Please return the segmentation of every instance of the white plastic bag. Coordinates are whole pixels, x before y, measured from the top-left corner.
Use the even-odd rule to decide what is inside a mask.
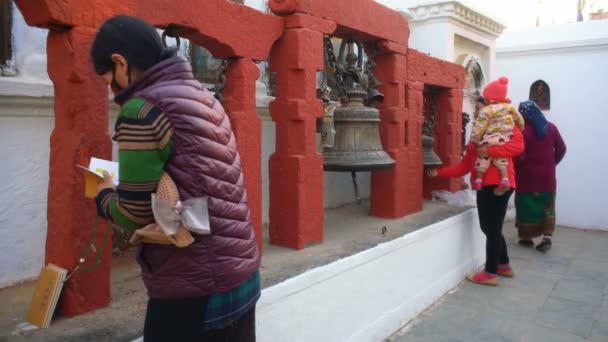
[[[437,191],[432,191],[433,200],[437,200],[445,202],[449,205],[459,207],[476,207],[476,196],[475,192],[469,189],[465,189],[454,193],[445,190]]]

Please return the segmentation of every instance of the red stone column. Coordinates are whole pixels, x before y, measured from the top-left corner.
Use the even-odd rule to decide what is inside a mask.
[[[410,138],[409,122],[406,118],[408,112],[406,106],[407,69],[407,56],[395,53],[377,55],[376,60],[377,65],[374,71],[375,75],[382,84],[381,89],[385,96],[384,101],[380,107],[381,118],[380,131],[383,148],[396,162],[395,168],[373,172],[371,180],[371,215],[380,217],[397,218],[413,212],[415,208],[408,204],[411,194],[407,192],[409,179],[407,177],[408,171],[413,165],[409,164],[407,150]]]
[[[409,133],[408,146],[407,150],[408,154],[409,166],[407,172],[404,176],[408,179],[408,186],[407,190],[408,198],[408,207],[412,213],[423,210],[423,167],[422,136],[422,128],[424,119],[422,114],[424,83],[415,81],[409,81],[407,90],[408,112],[408,125]]]
[[[107,159],[111,159],[111,145],[108,133],[108,88],[99,76],[94,74],[90,60],[90,46],[94,37],[95,30],[77,27],[66,32],[49,32],[47,45],[48,63],[48,73],[54,85],[55,97],[55,127],[51,135],[50,168],[50,179],[48,193],[48,225],[46,245],[46,262],[56,264],[69,270],[74,268],[88,245],[96,213],[94,201],[84,198],[84,182],[82,172],[76,168],[76,164],[87,165],[91,156]],[[61,306],[63,314],[70,316],[80,314],[106,306],[110,300],[111,234],[99,266],[89,273],[77,271],[66,284],[61,298],[62,302]],[[103,234],[107,226],[105,222],[100,221],[97,228],[96,246],[100,246]]]
[[[461,159],[460,151],[461,147],[461,130],[463,91],[446,89],[441,91],[438,96],[438,106],[436,116],[435,139],[435,150],[445,165],[453,165],[459,163]],[[436,178],[425,180],[425,197],[430,199],[432,191],[439,190],[446,190],[454,192],[460,190],[461,178]]]
[[[256,81],[259,76],[259,69],[251,59],[240,58],[232,62],[227,70],[227,84],[223,93],[225,109],[229,117],[236,136],[242,167],[244,172],[245,182],[251,215],[251,219],[255,229],[258,246],[261,252],[262,244],[262,190],[261,157],[262,152],[261,143],[261,120],[256,111]]]
[[[316,72],[323,69],[323,33],[304,28],[286,29],[283,36],[275,45],[270,58],[271,70],[276,72],[276,98],[270,105],[270,115],[276,123],[276,149],[269,161],[270,195],[270,206],[269,211],[270,221],[269,230],[271,243],[290,248],[300,249],[313,242],[321,242],[323,238],[323,159],[316,147],[316,119],[322,115],[322,102],[316,98]]]

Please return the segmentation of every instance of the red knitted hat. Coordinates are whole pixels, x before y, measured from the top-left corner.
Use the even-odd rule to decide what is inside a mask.
[[[485,88],[483,92],[483,95],[486,100],[491,103],[502,103],[507,102],[507,98],[508,86],[509,79],[506,77],[500,77],[499,79],[489,83]]]

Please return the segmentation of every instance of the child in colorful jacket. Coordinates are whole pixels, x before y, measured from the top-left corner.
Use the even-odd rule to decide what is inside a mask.
[[[515,124],[523,131],[525,124],[523,118],[516,108],[510,104],[511,101],[507,97],[508,78],[502,77],[488,84],[484,90],[483,95],[487,104],[480,112],[473,124],[470,141],[477,146],[491,146],[502,145],[508,142],[511,138]],[[499,185],[495,190],[496,195],[501,195],[512,188],[509,180],[508,173],[508,158],[503,158],[478,157],[474,166],[477,174],[472,186],[474,190],[478,190],[482,187],[484,175],[491,162],[495,165],[500,172],[501,180]]]

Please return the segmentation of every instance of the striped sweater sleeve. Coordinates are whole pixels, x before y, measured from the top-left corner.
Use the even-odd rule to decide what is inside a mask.
[[[126,229],[133,230],[154,222],[151,206],[151,195],[156,189],[172,150],[172,143],[173,129],[166,115],[157,107],[141,99],[136,98],[129,101],[123,106],[116,123],[114,140],[118,142],[119,184],[116,190],[106,189],[98,194],[96,200],[98,212],[101,216]]]

